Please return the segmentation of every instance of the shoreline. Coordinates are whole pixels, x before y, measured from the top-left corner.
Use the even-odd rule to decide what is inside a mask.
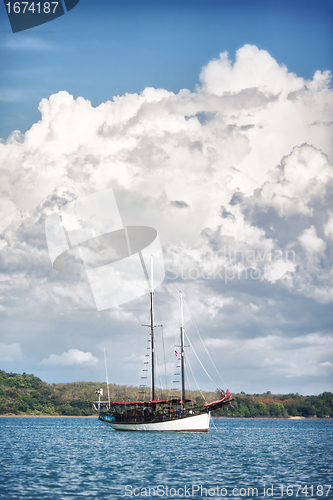
[[[331,420],[333,419],[330,417],[326,417],[322,418],[314,417],[292,416],[284,417],[267,417],[263,416],[259,417],[227,416],[213,416],[212,419],[236,419],[253,420],[257,419],[274,420],[280,419],[287,420]],[[40,418],[98,418],[98,415],[47,415],[49,414],[41,415],[33,415],[21,414],[19,415],[15,414],[2,414],[0,417],[11,418],[16,418],[20,417],[27,418],[35,417]]]
[[[53,418],[95,418],[98,416],[96,415],[51,415],[47,414],[43,415],[36,415],[18,414],[20,415],[14,414],[1,414],[0,417],[4,417],[9,418],[14,417],[12,418],[21,417],[28,418],[32,417]]]

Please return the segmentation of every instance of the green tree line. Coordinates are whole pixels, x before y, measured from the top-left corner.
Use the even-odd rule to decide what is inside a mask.
[[[316,418],[333,418],[333,393],[326,392],[317,396],[301,396],[297,394],[279,395],[274,395],[269,393],[252,395],[247,395],[242,393],[234,396],[235,400],[231,403],[233,407],[224,407],[217,411],[219,416],[230,416],[250,418],[257,417],[265,418],[269,417],[274,418],[293,417]]]
[[[93,403],[96,399],[96,390],[102,387],[106,399],[107,389],[106,384],[91,382],[79,382],[63,384],[48,384],[34,375],[9,373],[0,370],[0,414],[29,415],[42,415],[87,416],[95,414]],[[333,418],[333,393],[326,392],[318,396],[301,396],[297,394],[279,395],[274,395],[269,392],[262,394],[249,395],[244,393],[233,395],[234,400],[230,406],[226,406],[214,412],[212,416],[231,417],[260,418],[287,418],[292,416],[310,418]],[[143,398],[138,394],[138,387],[109,384],[110,399],[114,401],[133,401]],[[210,392],[188,391],[187,396],[198,404],[217,400],[216,393]],[[171,395],[165,391],[159,391],[158,397],[162,399],[167,398]]]

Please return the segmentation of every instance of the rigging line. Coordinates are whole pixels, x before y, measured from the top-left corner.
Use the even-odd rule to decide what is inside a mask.
[[[141,373],[138,369],[138,372],[137,377],[138,375],[137,392],[138,396],[137,397],[137,401],[139,401],[142,396],[142,394],[140,394],[141,390],[143,392],[143,387],[141,387],[141,383],[142,379],[141,377]],[[140,344],[140,345],[144,346],[146,343],[146,348],[144,351],[143,346],[140,350],[141,354],[142,352],[146,352],[147,353],[146,334],[147,333],[141,333]],[[144,362],[146,358],[146,356],[145,355],[144,358]],[[143,367],[145,368],[145,364],[144,363]],[[141,329],[140,331],[142,332],[143,330]],[[146,396],[145,395],[145,391],[143,395]],[[146,390],[146,386],[144,389],[145,390]],[[146,398],[141,398],[144,399]]]
[[[222,376],[216,366],[200,334],[197,324],[193,315],[191,311],[183,294],[183,298],[185,301],[191,317],[197,331],[199,337],[203,345],[212,364],[214,368],[225,387],[228,387]],[[176,287],[175,288],[178,292],[180,291],[175,284],[176,283],[171,282],[172,286]],[[220,386],[214,382],[214,384],[218,387]],[[171,295],[171,292],[167,292],[170,293]]]
[[[110,410],[110,397],[109,388],[108,375],[107,368],[106,355],[106,351],[104,346],[104,359],[105,363],[106,379],[107,385],[108,401],[108,407]]]
[[[163,389],[163,387],[161,379],[160,366],[157,347],[155,343],[155,355],[154,353],[155,359],[155,376],[160,385],[160,389],[164,390]],[[159,315],[159,319],[161,319],[158,306],[157,301],[155,300],[154,303],[154,312],[155,310],[154,318],[156,319],[157,314]],[[154,292],[155,299],[157,298],[156,297],[156,292]],[[155,394],[155,399],[159,399],[158,398]],[[154,327],[156,326],[155,324]]]
[[[177,366],[178,362],[180,362],[180,358],[177,356],[175,356],[175,347],[176,339],[174,339],[173,349],[172,350],[170,356],[170,365],[169,363],[170,369],[170,386],[169,384],[171,397],[176,397],[176,394],[178,397],[179,387],[179,381],[177,386],[174,382],[174,379],[175,381],[177,375],[176,374],[178,369]]]
[[[188,390],[191,391],[190,382],[189,375],[188,377],[187,363],[188,365],[186,358],[184,359],[185,369],[185,375],[186,377]]]
[[[176,392],[178,396],[178,394],[180,389],[175,387],[173,381],[175,377],[177,365],[178,362],[180,362],[180,359],[177,354],[177,356],[175,356],[175,352],[173,352],[177,349],[172,350],[171,358],[173,358],[169,361],[171,361],[170,365],[172,366],[172,369],[170,373],[170,378],[171,376],[169,388],[169,393],[172,397],[176,397]],[[180,334],[178,330],[176,328],[176,332],[174,336],[174,347],[176,348],[180,343],[180,339],[179,341]],[[185,369],[188,385],[190,385],[187,371]],[[200,391],[199,387],[195,379],[195,377],[192,370],[192,375],[197,385],[199,391]],[[173,285],[176,289],[179,294],[179,291],[175,285]],[[168,292],[172,297],[172,294],[169,290]],[[180,318],[178,318],[178,323],[180,323]],[[179,310],[178,312],[178,317],[179,315]]]
[[[204,400],[205,402],[206,400],[206,399],[203,393],[200,388],[195,376],[193,372],[191,364],[188,359],[187,364],[189,365],[190,369],[192,375],[198,390],[203,398]]]
[[[157,308],[161,325],[161,331],[162,343],[163,357],[165,377],[165,386],[167,389],[167,375],[166,364],[165,351],[164,336],[164,332],[163,328],[162,319],[160,311],[160,302],[159,295],[157,292],[157,299],[156,304],[157,302]]]
[[[164,337],[164,333],[163,326],[161,327],[162,345],[163,356],[164,368],[164,376],[165,380],[164,381],[166,390],[167,388],[167,370],[166,363],[165,350]]]
[[[170,372],[170,384],[167,379],[166,389],[167,397],[168,398],[170,398],[172,395],[172,378],[174,369],[173,364],[173,359],[170,355],[168,366],[169,366],[172,368]]]
[[[141,386],[140,388],[141,381],[141,377],[140,373],[141,373],[138,369],[137,378],[138,376],[137,387],[137,401],[141,400],[140,399],[141,393],[140,395]]]
[[[185,333],[186,337],[189,342],[191,348],[192,348],[195,355],[201,366],[206,374],[216,387],[218,387],[218,383],[217,385],[215,381],[214,381],[205,368],[196,352],[188,336],[185,331]]]
[[[211,421],[216,431],[218,431],[218,430],[213,420],[213,418],[211,418]]]
[[[141,395],[141,399],[144,400],[146,399],[147,385],[147,379],[143,379],[139,371],[138,376],[138,396],[137,400],[140,401],[140,392],[144,393],[143,394],[143,398]],[[145,369],[149,370],[150,366],[151,365],[145,365],[145,360],[149,359],[150,361],[150,357],[148,353],[149,343],[149,332],[148,335],[148,340],[145,333],[145,339],[146,348],[144,352],[146,352],[146,354],[144,357],[144,369]],[[143,387],[142,381],[145,380],[144,386]],[[144,372],[147,373],[147,378],[148,376],[148,372]],[[142,349],[141,353],[144,350]],[[143,334],[142,337],[143,339]]]
[[[202,344],[203,345],[208,356],[214,368],[226,388],[227,386],[227,385],[219,371],[216,366],[210,354],[208,349],[203,340],[200,334],[200,332],[194,317],[189,307],[185,298],[184,299],[185,301],[188,309],[190,313],[192,320],[196,328],[197,332]]]
[[[176,371],[175,369],[176,367],[176,363],[181,359],[178,359],[178,355],[176,358],[174,351],[175,350],[174,348],[170,356],[170,364],[172,367],[172,369],[170,373],[170,383],[169,388],[170,386],[170,391],[169,391],[172,397],[173,394],[172,394],[175,390],[173,386],[173,381],[174,375]],[[174,336],[174,340],[173,345],[176,346],[180,335],[178,330],[175,334]]]
[[[156,357],[156,361],[157,375],[159,380],[160,386],[160,390],[163,391],[163,386],[161,376],[160,370],[160,366],[158,357],[158,353],[157,352],[155,353]]]

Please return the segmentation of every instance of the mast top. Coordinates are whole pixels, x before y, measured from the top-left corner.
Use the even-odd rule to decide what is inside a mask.
[[[183,298],[182,291],[180,291],[180,325],[182,329],[184,325],[183,308]]]
[[[150,293],[153,293],[154,291],[154,284],[153,267],[153,255],[151,255],[150,258]]]

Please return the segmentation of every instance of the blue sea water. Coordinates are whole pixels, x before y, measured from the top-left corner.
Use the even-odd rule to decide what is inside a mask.
[[[0,417],[0,499],[43,500],[155,498],[230,498],[234,499],[249,498],[311,499],[333,498],[333,420],[245,419],[215,419],[209,433],[136,433],[115,431],[95,418],[12,417]]]

